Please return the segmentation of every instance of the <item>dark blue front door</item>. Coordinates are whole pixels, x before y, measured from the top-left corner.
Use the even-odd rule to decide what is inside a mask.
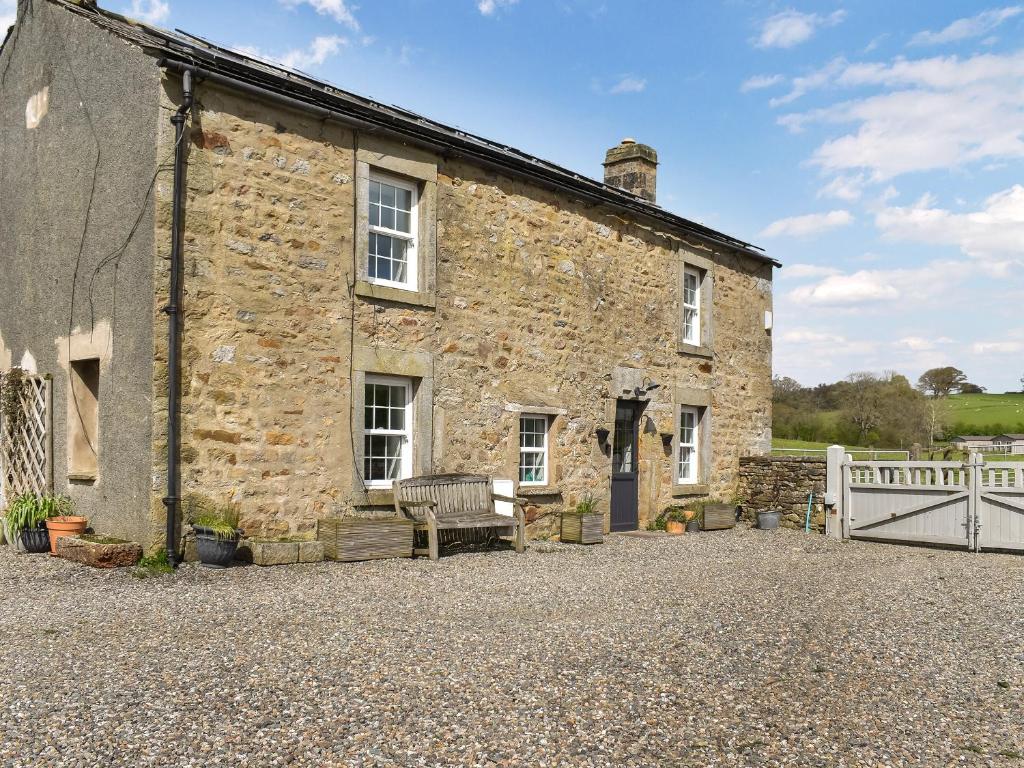
[[[610,531],[631,531],[638,529],[638,468],[637,459],[638,437],[638,410],[636,401],[617,400],[612,456],[611,507]]]

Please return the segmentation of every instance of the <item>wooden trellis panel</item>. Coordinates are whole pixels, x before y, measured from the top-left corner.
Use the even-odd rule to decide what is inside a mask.
[[[53,491],[52,425],[52,381],[46,377],[26,375],[20,403],[23,417],[20,424],[8,424],[0,420],[0,500],[8,500],[27,492],[42,494]]]

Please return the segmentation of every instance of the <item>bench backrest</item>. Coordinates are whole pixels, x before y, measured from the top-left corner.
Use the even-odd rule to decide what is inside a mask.
[[[484,510],[494,513],[494,505],[491,479],[486,475],[449,474],[417,477],[394,481],[393,485],[396,507],[403,501],[434,501],[433,511],[438,520],[458,517],[467,512],[476,512]],[[413,508],[408,509],[416,518],[423,517],[422,508]]]

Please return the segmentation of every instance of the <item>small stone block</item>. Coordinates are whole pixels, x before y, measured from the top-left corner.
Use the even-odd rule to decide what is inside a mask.
[[[325,559],[324,544],[319,541],[305,541],[299,543],[299,562],[304,563],[320,562]]]
[[[295,542],[280,542],[251,540],[246,543],[252,555],[252,563],[261,566],[267,566],[287,564],[293,564],[299,561],[299,544]]]
[[[141,545],[133,542],[96,536],[94,541],[88,537],[62,536],[57,539],[56,555],[60,557],[96,568],[112,568],[133,566],[141,559],[143,552]]]

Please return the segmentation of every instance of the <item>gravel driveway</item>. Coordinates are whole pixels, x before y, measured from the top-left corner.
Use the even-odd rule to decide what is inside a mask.
[[[526,555],[503,552],[455,555],[434,564],[424,559],[204,571],[191,564],[168,576],[140,580],[127,572],[98,572],[44,556],[20,556],[0,547],[0,764],[7,766],[345,766],[966,765],[1024,765],[1024,557],[969,554],[827,540],[814,534],[738,530],[665,539],[616,538],[592,548],[534,542]]]

